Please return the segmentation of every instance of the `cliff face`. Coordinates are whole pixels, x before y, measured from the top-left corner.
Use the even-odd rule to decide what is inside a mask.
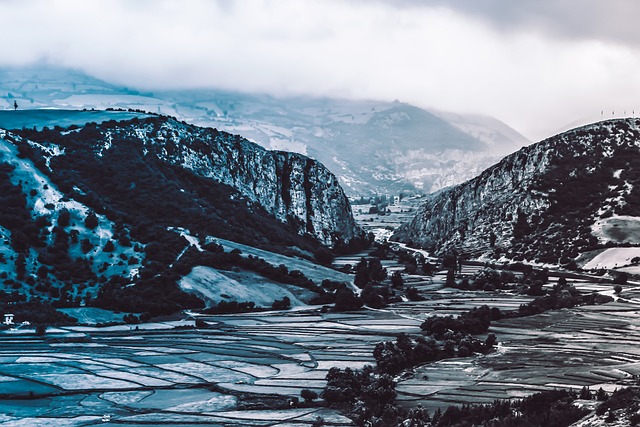
[[[326,245],[332,246],[341,241],[347,243],[353,239],[362,236],[362,231],[355,223],[349,203],[335,176],[317,161],[295,153],[269,151],[236,135],[232,135],[212,129],[192,126],[169,119],[155,118],[102,130],[101,135],[95,142],[96,153],[101,154],[109,150],[111,141],[123,141],[143,145],[145,155],[154,155],[162,161],[190,170],[198,175],[233,187],[250,200],[256,202],[278,219],[295,227],[299,234],[308,233]]]
[[[432,195],[420,209],[412,221],[399,229],[393,238],[432,249],[439,254],[455,249],[478,254],[485,253],[518,259],[525,258],[557,263],[569,262],[580,252],[591,249],[598,245],[598,239],[591,232],[594,222],[608,216],[619,215],[638,215],[635,189],[640,182],[633,170],[636,163],[640,162],[640,121],[633,119],[602,122],[576,129],[526,147],[502,160],[474,179]]]
[[[44,158],[52,174],[63,174],[70,187],[84,186],[86,191],[115,200],[136,196],[143,202],[152,198],[153,187],[145,185],[155,178],[183,193],[166,204],[181,204],[195,213],[200,196],[221,198],[223,193],[235,203],[242,203],[246,210],[255,211],[255,204],[300,235],[307,235],[328,246],[342,245],[363,237],[363,232],[355,223],[349,203],[335,176],[318,162],[299,154],[267,150],[238,136],[211,129],[194,126],[163,117],[149,117],[121,122],[110,121],[97,125],[91,123],[71,131],[47,130],[41,132],[22,130],[23,136],[43,142],[33,146]],[[230,216],[245,214],[228,207],[216,212],[222,223],[227,223]],[[185,170],[205,180],[196,184],[186,179],[180,170]],[[237,220],[234,224],[248,224],[237,233],[247,233],[251,227],[262,227]],[[110,185],[103,185],[105,179],[112,179]],[[123,169],[132,169],[137,178]],[[174,224],[188,228],[190,224]]]
[[[356,249],[365,235],[354,222],[349,204],[335,177],[319,163],[301,155],[268,151],[237,136],[188,125],[168,118],[148,116],[125,121],[109,120],[110,114],[98,113],[108,119],[100,124],[88,122],[73,112],[60,114],[75,122],[68,127],[0,129],[0,263],[5,285],[17,291],[10,296],[6,293],[4,302],[35,298],[67,306],[78,306],[83,299],[100,307],[129,312],[163,314],[202,306],[202,301],[178,287],[178,281],[198,265],[215,266],[224,269],[246,264],[235,254],[224,253],[211,237],[230,240],[277,253],[308,258],[327,253],[322,245]],[[299,275],[289,274],[287,266],[275,268],[261,260],[246,260],[259,273],[313,287]]]

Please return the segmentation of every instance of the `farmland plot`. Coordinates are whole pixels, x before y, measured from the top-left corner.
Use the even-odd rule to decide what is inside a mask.
[[[372,351],[378,341],[394,339],[399,332],[420,333],[419,325],[431,314],[455,314],[485,304],[509,311],[532,298],[509,292],[473,292],[444,288],[444,276],[422,277],[431,291],[426,301],[399,303],[384,309],[342,313],[321,313],[314,307],[289,311],[200,317],[211,326],[205,329],[185,328],[185,323],[142,324],[136,329],[126,327],[69,327],[41,338],[24,333],[0,333],[0,414],[0,425],[53,425],[98,425],[199,424],[240,426],[267,425],[309,425],[319,416],[338,426],[351,425],[349,420],[326,408],[290,405],[287,400],[299,396],[303,388],[321,393],[328,371],[332,366],[358,368],[374,363]],[[610,391],[640,374],[640,357],[635,350],[640,342],[638,292],[633,285],[627,285],[615,303],[549,312],[534,316],[493,322],[490,332],[496,333],[500,344],[495,352],[486,356],[446,360],[417,367],[398,382],[398,402],[408,406],[420,404],[431,410],[452,404],[492,402],[496,398],[515,398],[554,388],[603,388]],[[604,291],[612,286],[576,280],[576,287]],[[472,274],[478,267],[464,267],[463,274]],[[112,422],[101,421],[106,414]]]

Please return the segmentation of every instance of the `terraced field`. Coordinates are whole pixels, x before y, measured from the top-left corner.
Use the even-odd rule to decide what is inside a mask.
[[[484,304],[511,310],[532,298],[507,292],[465,292],[443,288],[444,275],[412,277],[408,280],[430,295],[427,301],[399,303],[388,309],[343,313],[321,313],[317,307],[302,307],[290,311],[203,317],[210,327],[195,329],[194,320],[101,328],[82,326],[50,330],[44,339],[22,330],[0,333],[0,392],[6,397],[0,401],[0,426],[182,425],[241,426],[309,426],[319,417],[336,426],[351,425],[348,419],[321,406],[296,406],[287,402],[306,388],[321,392],[325,375],[332,366],[357,368],[373,363],[372,350],[377,341],[392,339],[400,332],[418,333],[421,322],[430,314],[453,314]],[[399,401],[407,406],[420,404],[430,409],[466,402],[490,402],[497,398],[519,397],[544,389],[592,387],[612,390],[640,373],[640,355],[635,351],[640,340],[638,291],[628,284],[617,301],[603,306],[577,308],[493,323],[492,330],[501,342],[496,352],[487,356],[447,360],[420,367],[398,382]],[[582,280],[573,282],[582,290],[611,293],[611,285]],[[465,266],[463,274],[472,275],[479,267]]]
[[[580,390],[584,385],[594,391],[601,387],[609,392],[635,381],[640,371],[640,353],[636,350],[640,340],[640,306],[635,288],[629,287],[617,301],[599,306],[587,306],[544,313],[539,315],[493,322],[489,332],[496,334],[500,343],[496,352],[486,356],[446,360],[416,368],[411,378],[400,382],[398,386],[399,400],[409,407],[418,403],[430,410],[463,403],[489,403],[497,399],[519,398],[539,391],[561,388]],[[611,293],[611,286],[585,281],[574,281],[578,290]]]

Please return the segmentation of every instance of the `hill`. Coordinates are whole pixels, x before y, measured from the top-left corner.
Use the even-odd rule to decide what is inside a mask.
[[[298,154],[268,151],[240,137],[208,128],[201,128],[165,117],[143,115],[129,119],[132,113],[107,112],[98,114],[109,121],[84,123],[94,112],[56,112],[56,117],[71,127],[43,127],[39,110],[26,128],[0,131],[0,277],[3,284],[0,302],[39,299],[64,307],[91,304],[124,311],[164,313],[203,305],[198,299],[181,291],[176,283],[198,265],[225,269],[241,266],[282,282],[318,289],[302,275],[293,276],[255,258],[247,259],[225,252],[214,240],[219,237],[277,252],[313,258],[318,251],[344,251],[364,243],[364,235],[352,218],[350,206],[335,177],[318,162]],[[1,113],[0,121],[9,122]],[[126,121],[111,120],[121,116]]]
[[[640,189],[640,122],[636,119],[617,119],[597,123],[569,131],[524,148],[507,157],[472,180],[430,196],[412,222],[402,227],[393,238],[430,248],[440,254],[454,250],[519,260],[533,260],[544,263],[573,265],[580,254],[607,246],[639,244],[634,232],[640,212],[639,203]],[[617,217],[632,228],[623,230],[611,223],[621,224]]]

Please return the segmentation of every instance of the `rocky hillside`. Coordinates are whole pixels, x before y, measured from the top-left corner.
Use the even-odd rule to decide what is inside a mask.
[[[301,155],[266,150],[238,136],[186,124],[169,118],[145,115],[124,121],[110,120],[119,113],[102,114],[103,123],[86,122],[87,112],[67,112],[69,122],[76,116],[80,125],[39,129],[30,126],[23,129],[0,130],[0,302],[27,300],[31,297],[63,306],[76,306],[83,302],[111,308],[159,314],[200,305],[198,299],[180,291],[175,283],[195,265],[210,265],[216,255],[216,265],[239,261],[237,256],[227,259],[214,241],[218,237],[273,251],[310,258],[329,247],[337,251],[358,247],[366,239],[352,218],[350,206],[335,177],[319,163]]]
[[[328,246],[342,245],[362,235],[353,218],[350,206],[334,175],[318,162],[301,155],[285,152],[269,151],[236,135],[232,135],[209,128],[201,128],[164,117],[153,117],[140,120],[136,119],[126,122],[109,122],[98,125],[88,124],[78,131],[69,133],[51,130],[33,132],[26,130],[20,132],[23,137],[40,144],[31,144],[32,148],[39,149],[45,158],[51,160],[53,172],[70,171],[74,159],[93,162],[92,169],[104,165],[110,157],[125,156],[130,164],[135,157],[140,164],[149,167],[158,162],[191,172],[199,177],[232,187],[250,203],[255,203],[282,222],[287,224],[301,235],[307,235]],[[125,187],[135,185],[124,178],[125,183],[114,183]],[[116,170],[109,170],[111,177],[123,172]],[[186,192],[189,188],[181,188],[180,192]],[[123,193],[132,192],[122,187]],[[52,151],[60,154],[51,156]]]
[[[438,253],[456,250],[519,260],[525,259],[557,264],[571,264],[579,254],[600,247],[605,243],[596,226],[609,218],[640,216],[640,121],[636,119],[619,119],[596,123],[569,131],[524,148],[507,157],[472,180],[432,195],[421,208],[412,222],[400,228],[393,238],[428,248]],[[621,237],[617,243],[632,243]]]

